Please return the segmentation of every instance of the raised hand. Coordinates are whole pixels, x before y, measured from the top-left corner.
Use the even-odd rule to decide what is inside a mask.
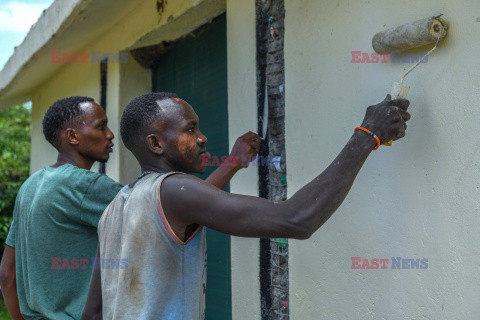
[[[404,137],[407,126],[406,121],[408,121],[411,117],[407,110],[410,104],[408,100],[402,99],[391,100],[391,96],[388,94],[384,101],[372,106],[368,106],[365,117],[361,126],[369,130],[378,136],[382,144],[393,140],[397,140]]]

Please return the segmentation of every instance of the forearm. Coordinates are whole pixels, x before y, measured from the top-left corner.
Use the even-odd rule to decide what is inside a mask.
[[[4,299],[6,305],[11,318],[15,320],[19,319],[23,319],[20,310],[17,291],[16,280],[15,248],[7,244],[4,250],[2,260],[0,267],[0,280],[1,288]]]
[[[220,189],[224,189],[234,175],[238,172],[239,168],[230,166],[220,166],[212,173],[209,176],[205,181],[216,187]]]
[[[1,282],[1,287],[3,296],[6,306],[11,318],[14,320],[20,319],[24,320],[20,312],[18,297],[16,285],[16,281],[15,277],[11,277],[13,278],[6,279]]]
[[[357,131],[350,139],[344,148],[326,170],[292,196],[286,203],[291,208],[296,208],[293,219],[299,228],[304,230],[301,233],[303,238],[308,237],[327,221],[344,200],[350,189],[359,171],[375,145],[374,139],[362,131]]]
[[[103,303],[102,299],[101,276],[100,250],[100,246],[98,243],[96,257],[94,262],[92,275],[90,283],[89,291],[87,295],[87,299],[84,308],[81,319],[84,320],[102,320],[102,313]]]

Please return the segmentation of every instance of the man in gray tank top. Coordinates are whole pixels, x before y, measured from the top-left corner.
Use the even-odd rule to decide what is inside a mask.
[[[124,144],[135,156],[141,165],[143,174],[138,180],[123,188],[104,213],[98,226],[100,267],[94,270],[83,318],[96,319],[109,319],[204,319],[206,261],[205,226],[233,236],[271,238],[275,237],[307,239],[328,219],[344,200],[357,174],[370,153],[382,143],[404,137],[409,114],[406,110],[410,103],[404,99],[391,100],[390,96],[378,104],[368,108],[360,129],[356,130],[340,153],[330,166],[286,201],[278,203],[255,197],[226,193],[190,174],[203,172],[202,159],[206,152],[207,138],[199,131],[199,119],[190,105],[173,94],[161,93],[149,93],[133,99],[127,106],[121,119],[121,133]],[[111,262],[122,259],[128,263],[120,267]],[[253,133],[250,143],[257,144],[261,139]]]

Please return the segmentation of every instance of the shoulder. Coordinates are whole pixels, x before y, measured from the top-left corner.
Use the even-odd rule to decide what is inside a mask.
[[[67,181],[71,182],[73,184],[87,185],[91,183],[97,179],[100,174],[84,169],[78,167],[70,164],[65,164],[55,168],[49,167],[45,167],[44,169],[48,178],[52,180]]]
[[[43,176],[46,170],[46,168],[43,168],[39,170],[30,175],[24,183],[23,185],[27,185],[32,182],[37,180]]]
[[[182,193],[187,190],[194,188],[199,188],[197,187],[206,183],[197,177],[189,174],[180,174],[182,173],[177,174],[171,174],[165,177],[163,180],[161,188],[161,192],[165,191],[167,193],[178,193],[176,192]]]
[[[36,189],[35,184],[37,180],[41,179],[45,171],[45,168],[43,168],[39,170],[30,175],[24,182],[21,186],[18,191],[18,195],[21,195],[28,187],[30,185],[33,183],[32,188]]]
[[[119,192],[124,186],[109,177],[103,174],[91,172],[94,174],[90,177],[91,181],[86,189],[86,194],[93,198],[97,201],[104,202],[107,204],[114,199]]]
[[[123,185],[122,185],[106,175],[98,173],[93,173],[96,174],[93,178],[93,181],[100,186],[109,187],[115,187],[119,189],[119,190],[123,188]]]
[[[187,207],[191,206],[195,207],[200,205],[206,201],[209,202],[214,201],[216,195],[218,195],[220,190],[212,185],[197,177],[189,174],[175,174],[167,177],[162,183],[160,190],[160,199],[167,207],[174,208]]]
[[[177,235],[185,233],[185,228],[193,222],[196,223],[195,215],[198,214],[198,208],[202,206],[203,201],[207,201],[209,197],[204,195],[202,192],[202,185],[206,183],[195,176],[188,174],[172,174],[167,176],[166,176],[159,187],[159,192],[157,196],[161,204],[161,208],[166,219],[174,229]]]
[[[51,174],[49,180],[57,185],[57,187],[63,187],[68,188],[74,197],[81,197],[85,200],[83,197],[91,198],[98,201],[109,203],[123,187],[122,185],[105,175],[71,165],[63,165],[63,166],[50,170]]]
[[[88,186],[96,186],[100,188],[105,187],[105,188],[116,187],[120,190],[123,186],[106,175],[77,167],[72,165],[61,166],[64,167],[62,171],[69,175],[73,176],[83,183]]]

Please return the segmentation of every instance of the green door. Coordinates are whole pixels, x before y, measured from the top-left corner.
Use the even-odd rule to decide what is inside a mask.
[[[173,92],[186,101],[194,108],[200,120],[200,130],[208,137],[207,148],[209,153],[220,157],[228,154],[227,72],[226,53],[226,20],[224,16],[194,36],[178,44],[162,57],[158,65],[153,71],[153,91],[159,91]],[[230,236],[207,229],[207,246],[208,250],[207,271],[206,320],[231,320],[231,274],[230,251]],[[201,177],[206,178],[215,168],[208,166],[206,171]]]

